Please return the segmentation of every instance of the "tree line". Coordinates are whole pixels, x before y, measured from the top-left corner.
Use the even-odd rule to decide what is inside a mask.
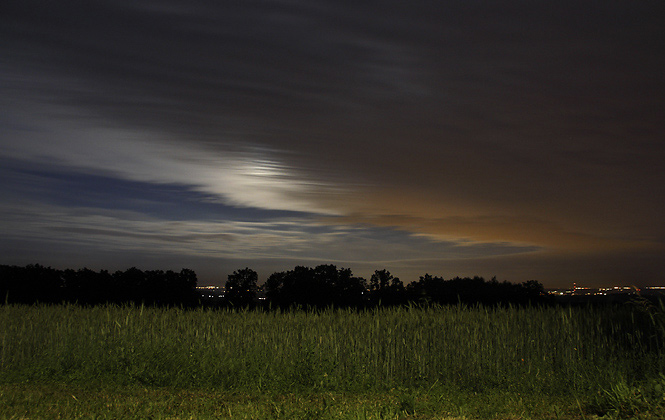
[[[334,265],[321,265],[314,267],[297,266],[292,270],[272,273],[260,287],[257,272],[248,267],[235,271],[227,277],[224,298],[216,301],[213,305],[241,307],[265,306],[275,308],[299,307],[304,308],[346,307],[357,308],[415,304],[473,304],[480,303],[485,305],[542,303],[548,300],[541,283],[532,281],[516,284],[494,278],[488,281],[481,277],[446,279],[428,274],[406,285],[387,270],[376,270],[368,281],[362,277],[354,276],[350,268],[338,268]],[[197,276],[193,270],[183,268],[180,272],[155,270],[143,271],[133,267],[127,270],[111,273],[105,270],[97,272],[86,268],[60,270],[36,264],[23,267],[0,265],[0,298],[9,303],[45,303],[74,302],[83,304],[122,303],[136,303],[150,305],[176,305],[187,306],[212,305],[210,301],[203,301],[197,289]]]
[[[349,268],[338,268],[333,265],[320,265],[314,268],[298,266],[291,270],[271,274],[262,287],[268,305],[281,308],[294,306],[323,308],[331,306],[338,307],[362,307],[404,305],[409,303],[426,304],[477,304],[492,305],[509,303],[518,305],[544,303],[550,301],[542,284],[533,280],[517,284],[506,281],[500,282],[495,277],[488,281],[481,277],[465,278],[456,277],[448,280],[427,274],[406,285],[387,270],[376,270],[367,282],[363,277],[355,277]],[[258,275],[253,269],[246,268],[229,275],[226,284],[226,299],[231,305],[242,306],[256,304],[259,288],[257,283]]]
[[[9,303],[53,303],[68,302],[84,304],[123,303],[141,303],[149,305],[192,305],[198,302],[199,295],[196,290],[197,276],[193,270],[183,268],[180,272],[155,270],[143,271],[133,267],[123,271],[110,272],[103,270],[98,272],[85,268],[77,270],[70,269],[60,270],[35,264],[23,267],[0,265],[0,298]]]

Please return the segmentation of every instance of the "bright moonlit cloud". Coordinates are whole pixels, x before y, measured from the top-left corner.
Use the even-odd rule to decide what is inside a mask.
[[[322,207],[310,197],[328,187],[320,183],[309,182],[277,160],[278,154],[256,147],[228,150],[222,148],[206,149],[202,142],[188,141],[169,141],[166,134],[127,129],[89,126],[72,128],[62,121],[41,122],[29,130],[4,129],[6,138],[12,138],[11,142],[1,143],[3,156],[42,164],[53,163],[87,172],[109,174],[119,178],[143,182],[186,185],[196,190],[216,196],[227,204],[265,209],[335,214],[334,209]]]
[[[36,256],[34,249],[62,251],[65,237],[72,251],[57,261],[90,249],[76,246],[77,241],[99,244],[96,255],[105,255],[104,243],[139,260],[149,254],[213,255],[210,268],[225,258],[251,266],[255,258],[294,262],[350,261],[371,269],[386,263],[409,265],[412,280],[425,271],[441,275],[477,274],[557,281],[573,278],[633,279],[635,268],[662,276],[665,247],[664,110],[665,35],[658,2],[564,2],[384,1],[379,9],[369,2],[310,0],[255,2],[168,1],[155,4],[125,0],[51,2],[26,0],[9,2],[0,15],[0,171],[0,192],[5,193],[4,226],[16,234],[0,243],[7,262],[17,261],[5,255]]]

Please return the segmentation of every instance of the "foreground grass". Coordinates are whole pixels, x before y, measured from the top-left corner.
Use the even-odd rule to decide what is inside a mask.
[[[309,393],[249,393],[209,390],[177,389],[133,386],[116,388],[41,383],[0,385],[0,419],[235,419],[423,419],[573,419],[592,418],[581,412],[576,400],[537,396],[528,396],[495,391],[480,394],[447,389],[414,390],[398,389],[369,393],[339,393],[331,392]]]
[[[595,308],[501,308],[467,307],[410,308],[364,311],[285,312],[189,310],[134,307],[25,306],[7,305],[0,308],[0,418],[154,418],[305,419],[324,418],[382,419],[409,418],[427,419],[468,418],[532,419],[539,418],[665,418],[665,310],[654,305]]]

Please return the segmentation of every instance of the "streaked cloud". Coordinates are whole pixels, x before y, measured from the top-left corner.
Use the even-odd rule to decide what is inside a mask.
[[[597,281],[609,275],[604,260],[623,261],[612,273],[628,273],[642,261],[653,270],[665,246],[664,126],[661,111],[665,106],[665,35],[656,3],[627,1],[531,3],[512,1],[384,2],[380,8],[365,2],[279,0],[247,3],[96,1],[43,2],[10,0],[0,17],[0,57],[0,189],[6,198],[2,208],[7,236],[2,245],[9,263],[59,244],[62,261],[76,254],[76,242],[90,261],[93,249],[111,261],[127,261],[129,254],[159,262],[159,254],[197,262],[211,274],[215,261],[232,271],[237,263],[251,265],[252,258],[266,270],[305,261],[336,262],[368,270],[374,265],[401,267],[411,280],[424,272],[495,275],[563,282],[562,263]]]

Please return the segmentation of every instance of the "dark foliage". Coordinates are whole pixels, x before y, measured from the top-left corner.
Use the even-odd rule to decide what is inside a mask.
[[[247,268],[236,271],[229,275],[225,286],[226,292],[226,298],[228,302],[235,306],[249,306],[253,304],[256,298],[258,276],[255,270]]]
[[[419,281],[409,284],[406,289],[407,299],[420,303],[452,304],[456,303],[494,305],[504,303],[519,304],[542,303],[548,300],[541,283],[532,280],[519,284],[514,284],[506,281],[500,282],[493,278],[489,281],[477,276],[472,278],[455,278],[448,280],[427,274],[420,277]]]
[[[283,307],[293,306],[312,307],[320,308],[329,306],[346,307],[359,307],[365,305],[365,294],[367,290],[365,279],[353,276],[351,270],[343,268],[339,269],[333,265],[320,265],[314,268],[298,266],[293,270],[286,272],[277,272],[272,274],[265,283],[264,287],[268,301],[274,306]]]
[[[136,268],[131,268],[125,271],[118,271],[112,274],[104,270],[98,272],[85,268],[76,271],[71,269],[59,270],[39,265],[30,265],[23,267],[0,265],[0,293],[4,301],[12,303],[42,303],[77,302],[81,304],[120,303],[141,303],[149,305],[192,305],[199,300],[196,292],[197,278],[194,270],[182,269],[179,273],[172,271],[142,271]]]
[[[427,274],[406,286],[387,270],[376,270],[368,283],[363,277],[355,277],[349,268],[338,268],[334,265],[320,265],[314,268],[297,266],[291,271],[272,273],[263,286],[268,306],[277,308],[298,307],[308,308],[347,307],[362,308],[366,307],[404,305],[409,303],[426,304],[481,304],[486,305],[509,304],[521,305],[546,303],[550,300],[538,281],[529,281],[519,284],[497,281],[495,277],[488,281],[481,277],[444,279]],[[0,265],[0,300],[12,303],[44,303],[77,302],[81,304],[134,303],[153,305],[175,305],[190,306],[203,304],[211,306],[230,305],[238,307],[254,306],[258,304],[258,274],[250,268],[241,269],[228,276],[225,298],[215,303],[201,302],[201,295],[196,291],[197,277],[194,271],[184,268],[180,272],[155,270],[143,271],[133,267],[125,271],[118,271],[112,274],[104,270],[98,272],[85,268],[77,270],[59,270],[39,265],[30,265],[23,267]]]
[[[371,305],[399,305],[407,302],[406,290],[400,278],[394,277],[389,271],[385,270],[376,270],[374,274],[371,276],[369,286],[369,297]]]

